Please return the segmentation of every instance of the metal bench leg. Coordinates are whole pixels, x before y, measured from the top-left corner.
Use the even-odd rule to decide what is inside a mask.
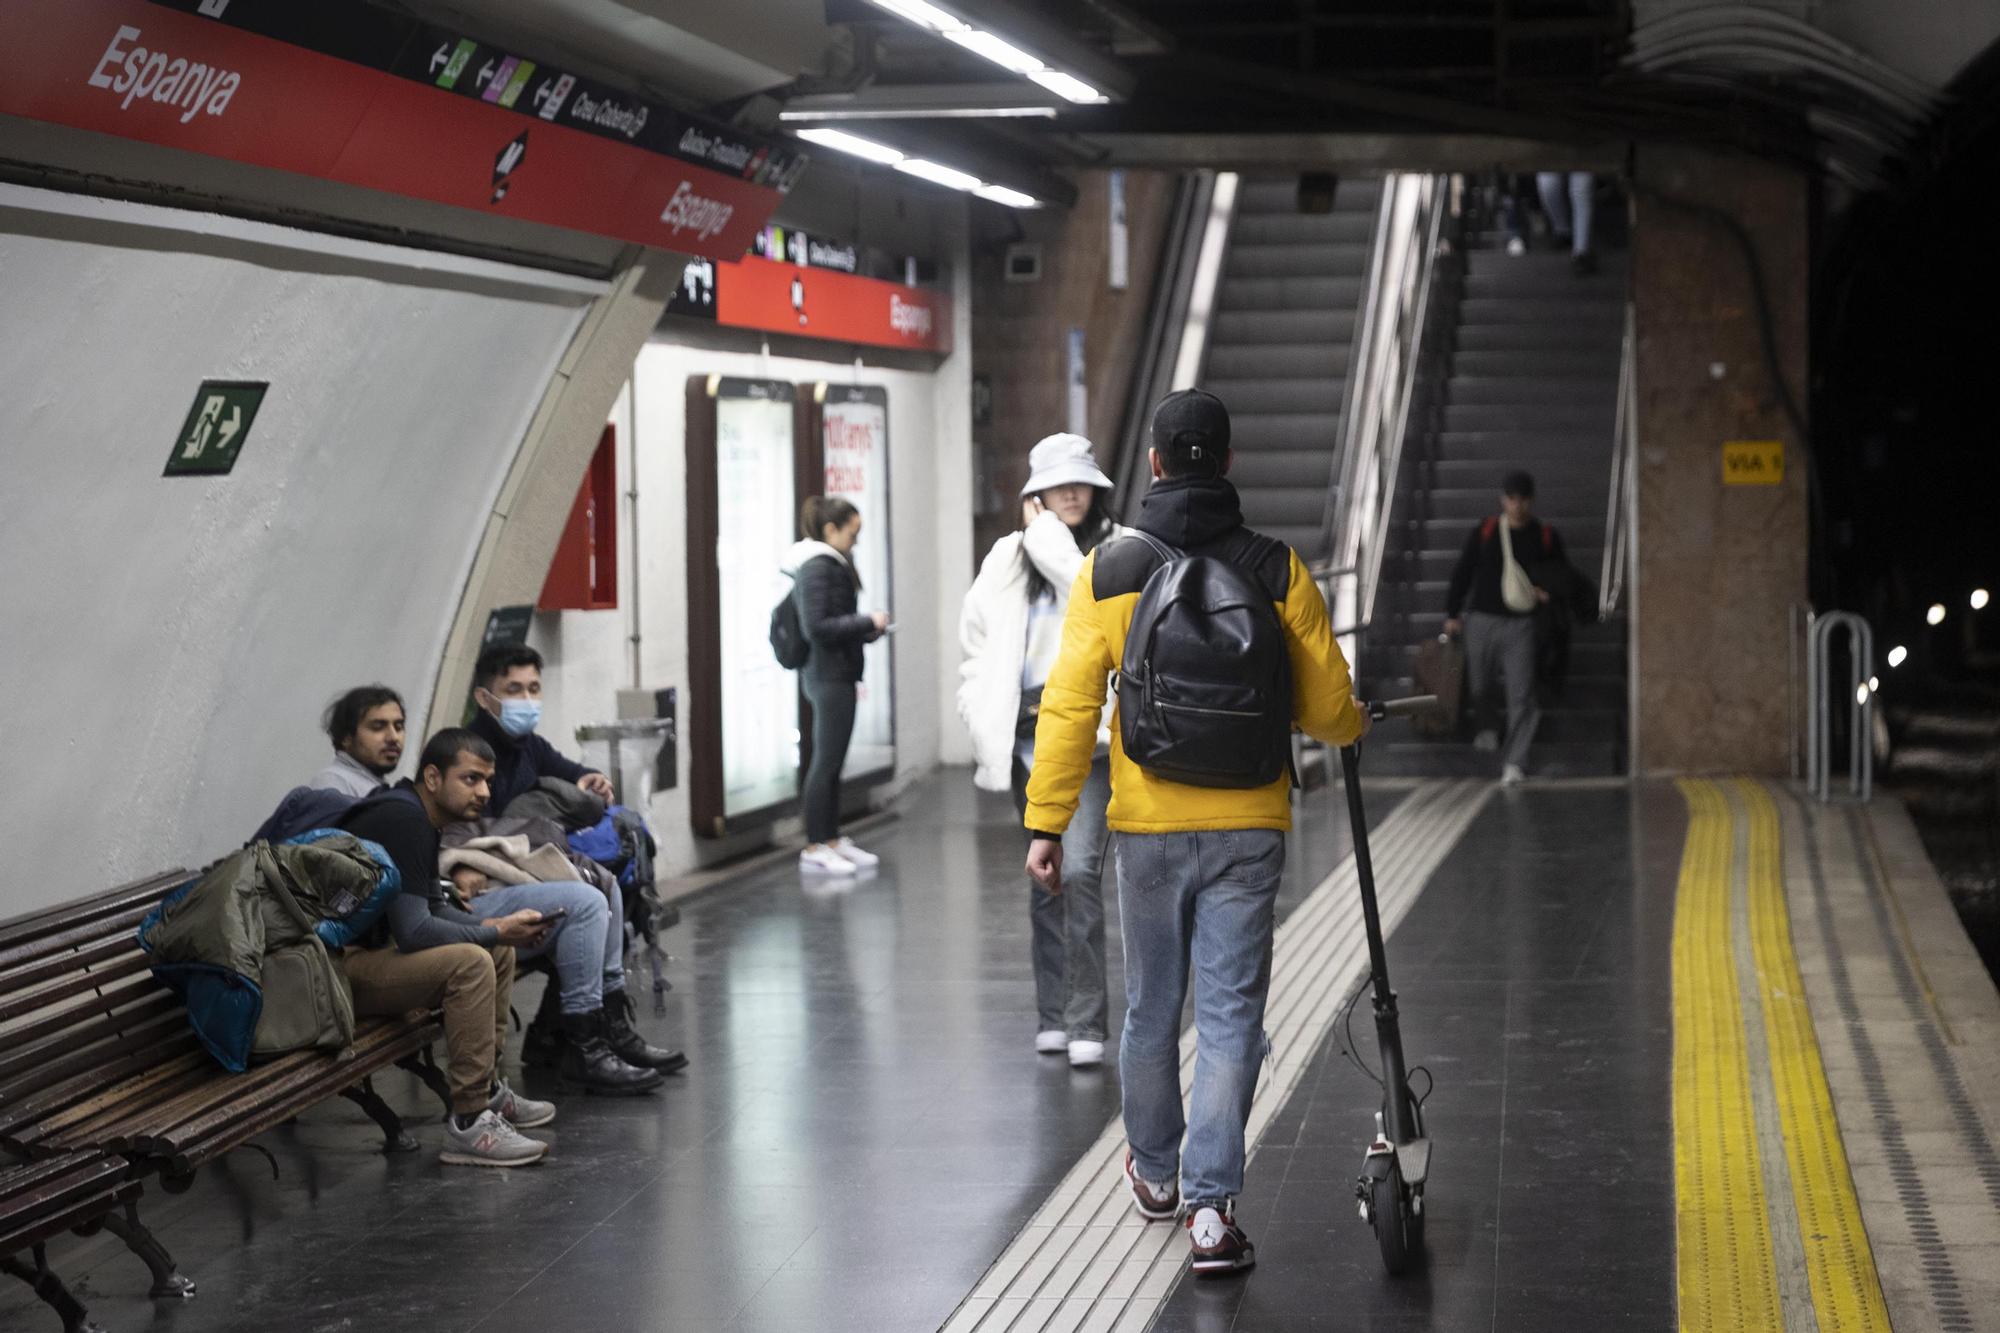
[[[153,1234],[140,1222],[135,1201],[126,1203],[123,1217],[113,1212],[104,1218],[105,1228],[113,1233],[151,1269],[154,1281],[149,1294],[156,1298],[191,1298],[196,1292],[196,1282],[178,1272],[174,1260]]]
[[[444,1108],[445,1117],[450,1117],[453,1109],[449,1084],[436,1063],[432,1048],[426,1045],[421,1051],[396,1061],[396,1065],[414,1074],[438,1097]]]
[[[0,1270],[27,1283],[39,1298],[51,1307],[63,1321],[64,1333],[105,1333],[102,1326],[90,1320],[86,1309],[47,1266],[44,1246],[33,1246],[34,1267],[24,1263],[15,1255],[0,1256]]]
[[[381,1128],[385,1136],[384,1153],[397,1154],[417,1151],[420,1145],[404,1128],[399,1116],[374,1089],[371,1077],[362,1081],[359,1085],[342,1090],[340,1096],[357,1104]]]

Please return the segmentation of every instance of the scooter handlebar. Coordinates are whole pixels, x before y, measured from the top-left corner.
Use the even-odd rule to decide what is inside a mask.
[[[1378,700],[1363,704],[1372,719],[1379,721],[1394,717],[1412,717],[1431,711],[1438,705],[1437,695],[1421,695],[1389,700]]]

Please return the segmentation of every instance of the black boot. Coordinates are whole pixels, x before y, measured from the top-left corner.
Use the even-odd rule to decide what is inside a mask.
[[[566,1084],[579,1087],[585,1091],[616,1095],[646,1092],[658,1087],[664,1079],[658,1072],[629,1065],[612,1051],[604,1036],[605,1012],[600,1009],[587,1014],[562,1016],[567,1042],[561,1064],[561,1077]]]
[[[523,1037],[522,1050],[522,1065],[529,1068],[560,1068],[567,1043],[560,1006],[559,986],[555,977],[550,977],[543,993],[540,1004]]]
[[[630,1065],[657,1070],[664,1074],[675,1073],[686,1067],[688,1060],[683,1052],[656,1047],[647,1043],[634,1024],[634,1008],[626,991],[621,989],[604,992],[604,1010],[606,1017],[606,1039],[612,1051]]]

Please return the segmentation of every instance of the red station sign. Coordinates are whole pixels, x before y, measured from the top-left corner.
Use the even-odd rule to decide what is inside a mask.
[[[0,85],[0,114],[65,125],[343,183],[721,260],[743,255],[806,163],[784,146],[693,118],[398,15],[358,5],[274,5],[268,0],[5,0],[0,5],[0,47],[23,57]],[[330,10],[353,11],[349,25]]]

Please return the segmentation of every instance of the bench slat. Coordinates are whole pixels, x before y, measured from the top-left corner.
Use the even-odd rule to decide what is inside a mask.
[[[0,980],[0,993],[9,997],[0,1001],[0,1024],[53,1005],[66,998],[102,986],[112,981],[150,970],[151,958],[132,941],[108,940],[75,953],[36,964]],[[27,988],[59,978],[52,983],[33,990]]]
[[[175,869],[130,882],[89,898],[59,905],[0,921],[0,951],[9,950],[42,936],[119,914],[138,904],[148,909],[174,887],[194,877],[194,871]]]
[[[174,1174],[186,1174],[262,1132],[275,1127],[401,1059],[422,1050],[443,1033],[441,1023],[430,1021],[406,1031],[398,1040],[379,1049],[373,1059],[329,1065],[327,1074],[281,1102],[255,1109],[251,1114],[230,1121],[198,1137],[184,1138],[170,1159]]]
[[[17,1083],[27,1083],[35,1073],[54,1066],[49,1057],[81,1051],[108,1037],[157,1028],[164,1019],[185,1021],[185,1010],[179,997],[149,979],[145,987],[119,997],[120,1009],[93,1004],[78,1006],[74,1014],[63,1012],[39,1019],[10,1036],[11,1053],[0,1059],[0,1100],[13,1101]]]
[[[40,1119],[31,1133],[37,1148],[92,1147],[116,1151],[122,1147],[116,1136],[117,1128],[147,1113],[148,1109],[182,1095],[189,1087],[214,1085],[226,1077],[205,1050],[197,1049],[120,1081],[92,1097],[87,1097]]]
[[[78,949],[120,938],[129,938],[137,949],[136,931],[154,904],[142,902],[114,916],[108,917],[100,922],[77,926],[65,932],[46,936],[15,947],[0,950],[0,983],[25,966],[48,959],[62,957]]]

